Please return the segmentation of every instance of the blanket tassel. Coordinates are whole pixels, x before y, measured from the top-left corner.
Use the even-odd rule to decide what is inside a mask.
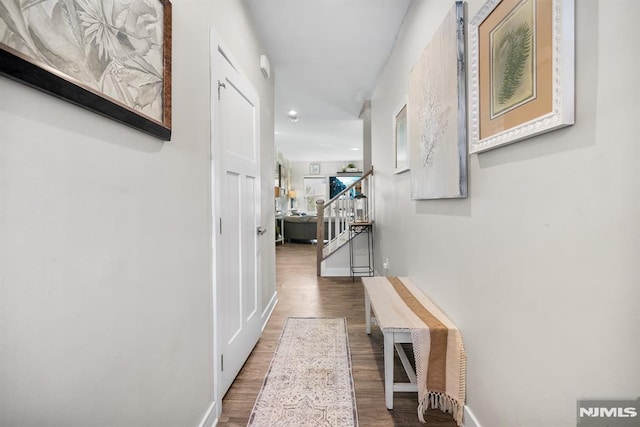
[[[419,403],[418,410],[418,415],[420,422],[425,423],[424,413],[428,408],[439,409],[443,412],[452,414],[452,415],[458,426],[462,426],[463,412],[463,407],[460,405],[452,398],[440,392],[428,392],[424,399]]]

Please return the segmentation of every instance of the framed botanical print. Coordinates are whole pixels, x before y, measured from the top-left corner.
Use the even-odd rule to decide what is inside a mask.
[[[0,0],[0,73],[31,86],[164,140],[171,140],[171,54],[172,8],[169,0],[50,0],[28,1]]]
[[[318,163],[311,163],[309,167],[309,172],[311,175],[315,175],[320,174],[320,164]]]
[[[394,174],[398,174],[409,170],[409,152],[407,126],[407,98],[406,95],[394,113],[393,119],[394,141]]]
[[[495,148],[569,125],[574,124],[574,0],[488,0],[470,24],[470,89],[471,95],[470,124],[470,153],[476,153]]]

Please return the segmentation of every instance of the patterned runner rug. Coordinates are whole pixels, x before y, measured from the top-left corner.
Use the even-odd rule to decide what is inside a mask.
[[[358,427],[357,413],[346,324],[345,318],[299,318],[289,317],[286,322],[272,361],[248,422],[248,426],[257,427],[273,426],[282,427]]]

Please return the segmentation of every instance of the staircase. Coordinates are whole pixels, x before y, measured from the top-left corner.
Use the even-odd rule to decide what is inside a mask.
[[[317,216],[317,276],[321,276],[322,262],[348,243],[350,238],[349,226],[356,221],[362,221],[362,204],[366,204],[365,211],[368,217],[368,221],[373,222],[374,203],[373,194],[373,168],[368,171],[358,180],[346,188],[326,203],[323,199],[316,202]],[[366,197],[352,198],[353,193]],[[324,241],[326,227],[328,240]]]

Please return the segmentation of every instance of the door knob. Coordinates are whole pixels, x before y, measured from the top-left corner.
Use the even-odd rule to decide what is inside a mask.
[[[257,234],[260,235],[264,235],[267,231],[267,229],[262,227],[263,226],[258,226],[257,229]]]

